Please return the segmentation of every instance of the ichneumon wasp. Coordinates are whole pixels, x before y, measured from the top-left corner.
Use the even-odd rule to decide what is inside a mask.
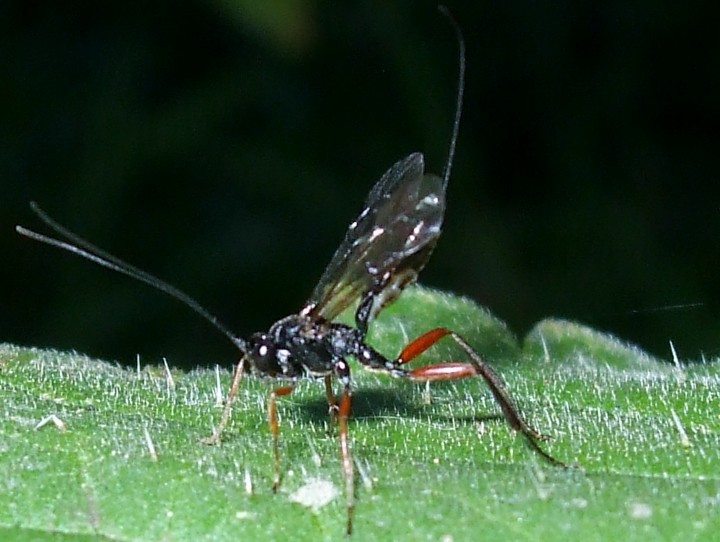
[[[343,240],[304,307],[298,312],[275,322],[267,332],[257,333],[246,339],[238,337],[194,299],[167,283],[100,249],[57,223],[33,203],[31,207],[41,220],[60,237],[54,238],[17,226],[17,232],[27,237],[67,251],[147,284],[175,298],[196,312],[232,341],[241,352],[220,423],[205,443],[217,445],[231,415],[232,405],[246,371],[283,382],[268,397],[268,419],[273,441],[274,463],[273,492],[278,489],[281,479],[277,398],[290,394],[299,379],[323,379],[331,416],[338,424],[347,513],[347,535],[352,533],[355,504],[354,471],[348,425],[351,408],[352,386],[349,358],[355,359],[366,368],[387,373],[395,377],[423,382],[442,381],[481,377],[487,384],[510,426],[524,436],[531,447],[551,464],[563,465],[540,447],[539,442],[547,438],[525,421],[501,377],[460,335],[447,328],[434,328],[411,342],[394,358],[386,357],[365,342],[369,326],[378,314],[401,295],[404,288],[415,281],[428,260],[439,238],[445,207],[445,194],[452,167],[459,127],[464,89],[465,47],[460,29],[447,10],[440,8],[454,26],[459,46],[459,74],[455,114],[447,159],[442,177],[424,173],[423,154],[413,153],[394,164],[371,189],[361,214],[349,227]],[[446,336],[454,340],[467,355],[467,363],[451,362],[410,369],[405,366]],[[334,322],[340,313],[357,302],[354,327]],[[338,402],[333,391],[332,378],[339,380],[342,391]]]

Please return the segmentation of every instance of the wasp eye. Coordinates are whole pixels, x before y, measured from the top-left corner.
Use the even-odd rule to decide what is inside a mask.
[[[264,335],[260,335],[254,342],[252,350],[252,354],[254,358],[265,358],[271,355],[273,349],[272,344],[268,337]]]
[[[280,371],[275,354],[276,349],[272,341],[268,336],[263,334],[256,337],[252,344],[251,356],[251,360],[254,366],[259,372],[270,376],[274,376]]]

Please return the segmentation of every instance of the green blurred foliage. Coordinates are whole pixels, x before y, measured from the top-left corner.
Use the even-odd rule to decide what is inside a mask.
[[[210,328],[173,302],[142,287],[15,236],[14,224],[34,225],[26,202],[36,200],[56,218],[111,251],[172,282],[200,299],[242,336],[262,328],[302,305],[373,182],[396,160],[413,151],[425,151],[430,171],[440,172],[447,149],[456,83],[457,48],[452,31],[431,2],[196,1],[179,2],[5,2],[0,8],[1,52],[0,195],[0,338],[12,342],[77,350],[130,363],[137,352],[154,361],[166,355],[173,365],[232,361],[234,354]],[[720,50],[715,27],[701,3],[615,2],[447,2],[466,34],[469,83],[443,238],[421,281],[468,296],[489,307],[521,334],[546,315],[578,320],[622,336],[668,358],[671,339],[683,358],[720,352],[720,284],[718,280],[720,91],[716,74]],[[682,310],[665,307],[700,303]]]

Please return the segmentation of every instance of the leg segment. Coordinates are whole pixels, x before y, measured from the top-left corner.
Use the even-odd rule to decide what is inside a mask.
[[[270,394],[268,404],[268,420],[273,439],[274,465],[274,480],[272,488],[273,493],[277,492],[281,482],[280,460],[279,449],[279,426],[277,412],[277,397],[289,395],[295,389],[291,386],[285,386],[275,390]]]
[[[355,507],[354,483],[354,467],[351,452],[350,441],[348,427],[348,420],[351,410],[351,402],[352,392],[350,386],[350,371],[348,365],[343,359],[336,364],[335,369],[339,379],[343,383],[344,389],[340,400],[338,412],[339,431],[341,458],[345,483],[347,519],[346,535],[352,535],[354,509]]]
[[[333,428],[337,421],[338,411],[339,407],[338,406],[332,386],[332,375],[327,375],[324,379],[325,388],[331,425]]]
[[[242,357],[235,370],[231,386],[220,423],[210,437],[201,440],[204,444],[213,445],[220,445],[220,437],[230,418],[232,410],[232,405],[236,397],[239,390],[239,386],[244,373],[244,357]]]
[[[564,466],[561,462],[551,456],[540,447],[538,441],[544,440],[548,438],[529,425],[522,416],[510,394],[506,384],[500,375],[486,362],[475,351],[460,335],[446,328],[437,328],[426,333],[408,345],[401,353],[396,361],[397,365],[406,364],[446,336],[451,336],[470,358],[470,363],[447,363],[428,366],[412,370],[406,372],[407,377],[414,380],[426,381],[456,380],[476,376],[482,377],[489,387],[510,426],[515,430],[523,434],[531,448],[552,464]]]
[[[405,347],[397,359],[398,365],[403,365],[411,361],[416,357],[421,354],[447,335],[451,333],[451,331],[445,328],[437,328],[427,332],[413,341]]]
[[[346,531],[347,535],[352,535],[353,517],[355,504],[354,489],[354,467],[350,449],[348,426],[348,419],[351,409],[351,391],[347,387],[343,392],[340,403],[339,412],[339,430],[341,454],[342,464],[346,487],[347,527]]]

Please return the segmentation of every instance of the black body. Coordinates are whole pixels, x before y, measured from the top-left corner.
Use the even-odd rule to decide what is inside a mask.
[[[423,154],[413,153],[390,168],[372,189],[358,218],[351,225],[305,307],[296,315],[291,315],[276,322],[267,333],[255,333],[248,342],[245,356],[251,370],[257,374],[290,381],[305,377],[319,378],[335,374],[346,388],[351,384],[347,359],[353,357],[368,368],[388,371],[397,375],[405,371],[364,343],[368,327],[377,314],[396,299],[407,285],[415,281],[418,273],[426,263],[440,234],[445,205],[445,182],[433,175],[424,175]],[[332,322],[344,309],[360,299],[355,318],[356,328]]]

